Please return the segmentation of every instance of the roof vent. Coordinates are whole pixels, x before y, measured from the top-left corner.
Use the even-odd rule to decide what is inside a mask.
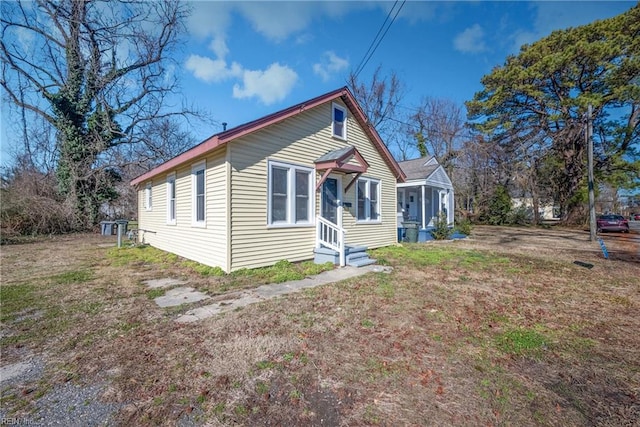
[[[222,122],[223,130],[224,131],[226,131],[227,127],[227,122]]]

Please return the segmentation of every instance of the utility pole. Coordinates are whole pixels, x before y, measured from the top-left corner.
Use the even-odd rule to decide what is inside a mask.
[[[588,152],[588,192],[589,202],[590,224],[590,241],[596,241],[596,220],[595,205],[594,182],[593,157],[593,142],[592,135],[593,131],[592,124],[592,105],[589,103],[587,113],[587,124],[585,136],[587,140]]]

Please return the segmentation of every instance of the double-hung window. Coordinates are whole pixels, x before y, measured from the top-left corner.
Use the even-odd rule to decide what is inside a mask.
[[[205,195],[206,191],[205,185],[206,181],[206,165],[204,161],[193,166],[192,167],[192,210],[193,214],[192,221],[193,225],[198,226],[205,226],[206,199]]]
[[[357,183],[356,190],[356,213],[358,221],[378,222],[381,219],[380,214],[380,181],[366,178],[360,178]]]
[[[332,106],[332,136],[345,140],[347,139],[347,110],[339,104],[333,103]]]
[[[176,177],[175,173],[171,173],[173,174],[168,175],[166,180],[167,188],[167,224],[174,225],[176,224]]]
[[[145,187],[144,198],[144,204],[145,208],[148,212],[152,210],[152,183],[150,182],[148,183],[147,183]]]
[[[287,226],[308,225],[312,224],[313,200],[313,169],[302,166],[270,161],[268,167],[268,226]]]

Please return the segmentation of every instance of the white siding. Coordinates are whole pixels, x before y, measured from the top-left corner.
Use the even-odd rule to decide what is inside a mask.
[[[147,243],[158,248],[210,266],[218,266],[227,271],[227,189],[225,149],[221,148],[165,174],[153,178],[153,209],[148,211],[141,209],[146,182],[140,184],[138,193],[139,205],[139,229],[148,231],[139,233]],[[192,186],[191,167],[202,160],[206,161],[205,183],[206,222],[205,227],[193,226]],[[166,175],[176,171],[176,225],[167,225],[167,192]]]

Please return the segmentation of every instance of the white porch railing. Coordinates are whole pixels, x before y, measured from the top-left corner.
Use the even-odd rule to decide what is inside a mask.
[[[345,237],[346,231],[342,228],[324,218],[318,216],[316,219],[316,232],[317,230],[316,247],[318,248],[322,245],[334,250],[338,252],[340,257],[340,266],[342,267],[346,265],[346,258]]]

